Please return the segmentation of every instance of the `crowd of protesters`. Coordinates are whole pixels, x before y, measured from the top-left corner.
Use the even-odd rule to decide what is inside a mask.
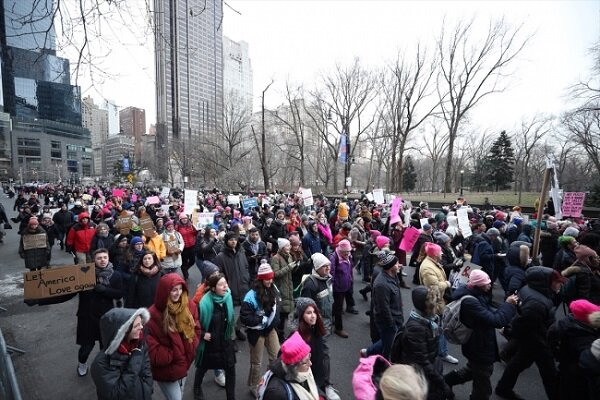
[[[88,374],[88,358],[97,340],[101,349],[91,368],[99,399],[150,398],[154,380],[167,399],[182,399],[190,365],[195,362],[194,399],[205,399],[202,383],[208,370],[214,370],[215,381],[225,389],[227,399],[235,399],[237,339],[250,341],[247,387],[252,396],[267,399],[340,399],[332,384],[328,339],[330,333],[346,339],[352,334],[344,329],[344,319],[357,315],[355,292],[369,302],[370,340],[360,352],[362,358],[379,356],[413,366],[392,367],[384,374],[377,395],[379,399],[454,399],[453,386],[472,381],[471,400],[490,399],[493,389],[490,378],[497,360],[507,364],[494,392],[504,399],[521,399],[513,390],[520,373],[536,362],[548,399],[595,399],[600,391],[600,224],[580,219],[556,219],[548,208],[539,227],[534,216],[525,216],[519,207],[480,210],[469,206],[463,197],[433,213],[424,201],[416,207],[405,201],[394,218],[388,204],[376,204],[365,196],[356,200],[315,197],[313,206],[305,206],[300,195],[253,195],[257,205],[228,204],[228,196],[219,191],[199,192],[192,211],[185,213],[183,194],[175,190],[165,199],[158,190],[120,189],[117,197],[110,188],[47,187],[27,195],[18,192],[13,209],[20,239],[19,254],[29,270],[49,268],[54,245],[73,255],[74,263],[94,263],[97,281],[94,290],[79,293],[77,343],[80,347],[77,374]],[[461,348],[467,364],[445,372],[443,364],[456,365],[460,361],[449,353],[441,319],[447,304],[464,297],[459,318],[473,333]],[[411,313],[405,316],[401,289],[411,289],[405,281],[408,268],[414,268]],[[203,283],[196,288],[188,287],[190,267],[200,270]],[[420,230],[410,250],[402,245],[408,228]],[[456,213],[466,208],[471,232],[463,232]],[[202,225],[195,222],[196,213],[215,213],[212,222]],[[466,261],[474,266],[465,285],[458,278]],[[532,254],[535,229],[540,229],[539,254]],[[499,351],[496,330],[501,330],[508,343]],[[503,302],[491,295],[494,286],[503,292]],[[266,368],[261,364],[265,348],[271,364]],[[355,273],[362,278],[363,286],[355,289]],[[556,312],[562,302],[565,315]]]

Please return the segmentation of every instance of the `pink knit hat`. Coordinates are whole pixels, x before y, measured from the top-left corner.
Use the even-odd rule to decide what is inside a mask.
[[[595,313],[600,313],[600,307],[592,303],[587,300],[580,299],[571,302],[569,307],[575,319],[586,324],[590,324],[590,317]]]
[[[178,219],[181,220],[185,218],[185,219],[189,219],[189,217],[183,212],[182,212],[178,214]]]
[[[479,270],[472,270],[469,275],[468,286],[471,287],[477,286],[479,287],[484,286],[491,283],[491,281],[487,273],[483,271]]]
[[[380,236],[383,234],[380,231],[376,230],[370,230],[369,232],[371,236],[372,239],[375,240]]]
[[[301,243],[300,238],[297,236],[299,235],[290,235],[288,239],[291,245],[294,246],[299,246]]]
[[[284,364],[288,365],[292,365],[296,364],[300,362],[311,352],[311,348],[309,346],[302,338],[298,332],[296,331],[282,344],[281,349],[281,360]]]
[[[348,240],[344,239],[339,242],[338,245],[339,250],[344,251],[348,251],[352,250],[352,248],[351,244]]]
[[[431,257],[435,257],[441,254],[442,250],[440,246],[434,243],[429,242],[425,242],[425,252],[427,256]]]
[[[381,250],[382,248],[390,242],[390,238],[382,235],[380,236],[378,236],[375,240],[377,248]]]

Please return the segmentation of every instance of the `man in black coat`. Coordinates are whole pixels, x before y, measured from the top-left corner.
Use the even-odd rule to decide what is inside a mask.
[[[564,280],[558,272],[546,267],[537,266],[527,269],[525,278],[527,283],[519,292],[520,303],[519,314],[512,322],[512,335],[517,341],[518,347],[515,354],[508,363],[495,391],[498,396],[508,399],[523,399],[512,390],[521,372],[528,368],[535,362],[540,372],[548,400],[558,400],[558,375],[552,352],[547,340],[547,330],[555,322],[555,296]]]
[[[514,295],[508,296],[505,302],[496,311],[491,307],[488,293],[491,289],[491,280],[487,274],[480,270],[473,270],[470,274],[467,286],[459,289],[453,293],[452,300],[456,300],[467,295],[474,296],[463,300],[461,304],[460,319],[462,323],[473,330],[470,338],[462,347],[462,352],[468,361],[466,366],[459,370],[452,371],[444,376],[446,382],[450,387],[473,380],[473,387],[470,400],[488,400],[492,393],[490,378],[493,372],[494,363],[499,360],[499,354],[495,330],[506,326],[515,314],[518,297]]]
[[[250,282],[253,282],[256,278],[258,268],[262,259],[266,259],[268,261],[269,257],[266,245],[261,239],[258,228],[253,227],[249,230],[249,234],[244,242],[241,243],[248,263],[248,269]]]

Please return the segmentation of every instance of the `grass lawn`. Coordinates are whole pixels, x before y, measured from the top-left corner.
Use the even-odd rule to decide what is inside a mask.
[[[494,205],[505,206],[513,206],[518,205],[528,207],[533,207],[536,201],[539,197],[541,193],[527,192],[521,193],[521,203],[518,202],[519,195],[514,193],[514,191],[486,192],[473,192],[463,191],[463,195],[467,202],[473,204],[483,204],[485,197],[487,197],[490,203]],[[400,196],[404,199],[411,200],[411,202],[427,201],[446,202],[451,203],[459,197],[459,193],[448,193],[444,195],[443,193],[435,193],[401,193]]]

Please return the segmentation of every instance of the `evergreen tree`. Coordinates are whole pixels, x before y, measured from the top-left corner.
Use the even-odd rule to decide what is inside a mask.
[[[502,131],[497,139],[493,143],[485,163],[486,164],[487,180],[490,186],[494,188],[496,191],[509,188],[510,184],[513,180],[513,176],[515,160],[514,153],[510,139],[505,131]]]
[[[416,179],[417,177],[412,159],[409,155],[405,160],[403,173],[402,177],[403,181],[403,188],[408,192],[414,190],[416,186]]]

